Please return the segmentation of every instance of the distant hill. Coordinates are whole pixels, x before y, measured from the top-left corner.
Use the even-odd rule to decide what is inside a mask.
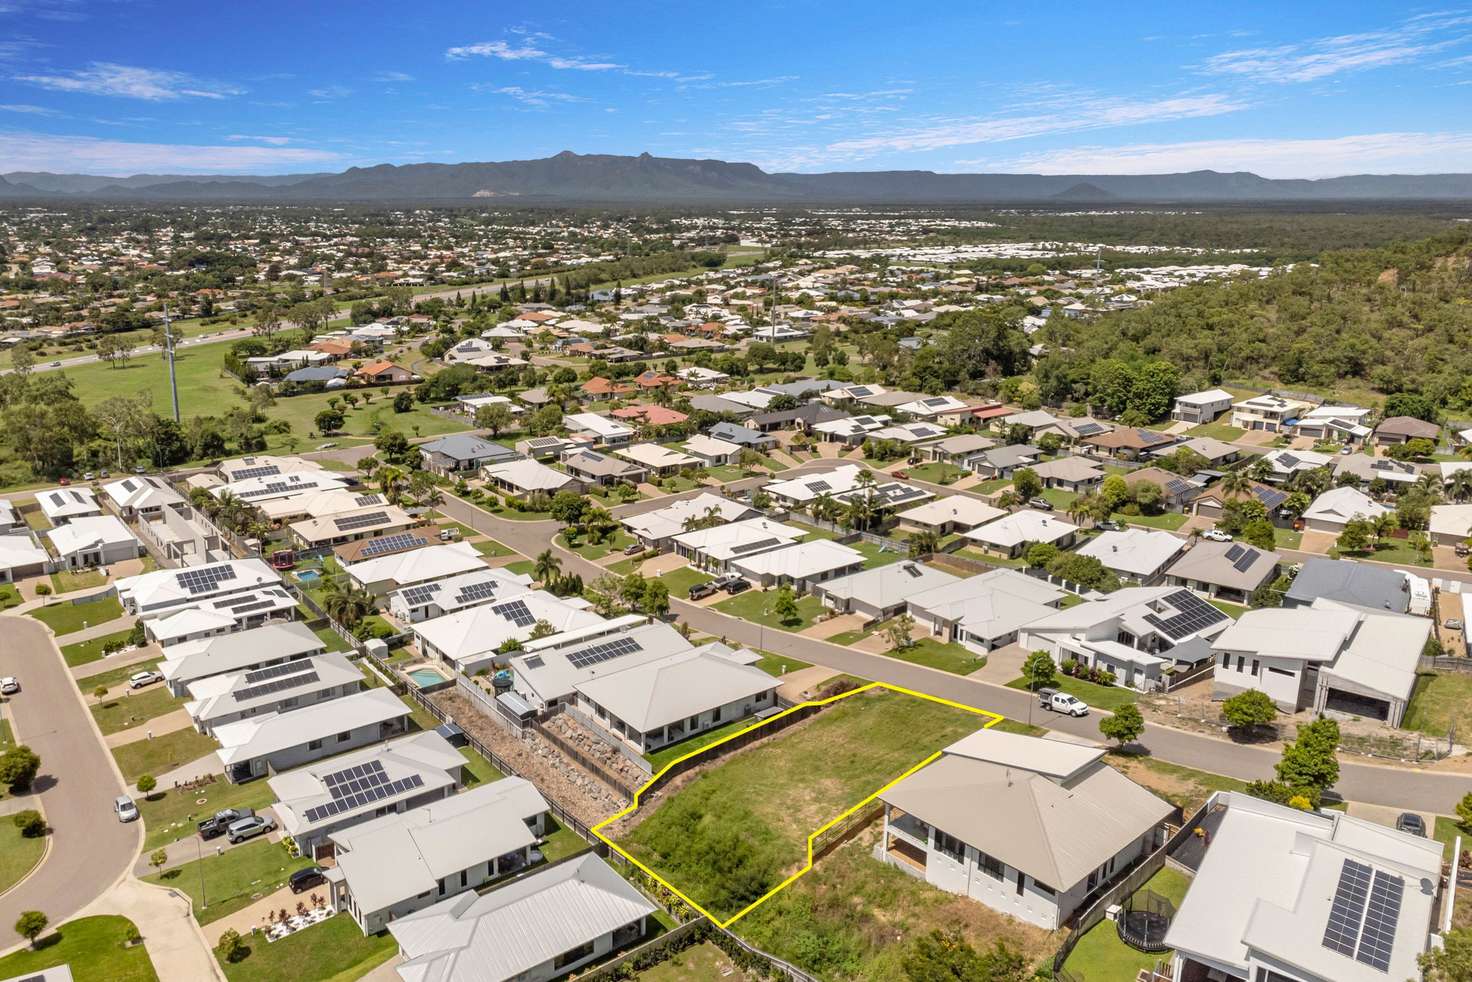
[[[1155,175],[942,174],[928,171],[881,171],[804,174],[766,172],[749,163],[656,157],[563,153],[549,158],[502,162],[360,166],[336,174],[304,174],[263,177],[231,175],[137,175],[123,178],[24,172],[3,175],[0,194],[102,198],[106,200],[328,202],[550,203],[561,202],[663,204],[718,203],[850,203],[977,204],[1129,202],[1145,203],[1376,200],[1472,200],[1472,174],[1404,175],[1359,175],[1317,180],[1272,180],[1247,172],[1223,173],[1209,170]]]

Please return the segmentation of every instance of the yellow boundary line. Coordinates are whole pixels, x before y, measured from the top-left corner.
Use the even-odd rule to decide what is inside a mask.
[[[992,712],[906,688],[881,682],[871,682],[863,686],[828,698],[800,703],[766,720],[761,721],[671,761],[637,790],[630,805],[591,828],[591,832],[616,852],[720,928],[726,928],[811,871],[814,864],[814,842],[816,838],[867,805],[888,789],[928,765],[941,756],[941,751],[936,751],[808,835],[806,845],[806,860],[803,867],[736,914],[723,921],[708,911],[667,880],[641,862],[603,833],[602,829],[636,811],[646,790],[666,772],[680,762],[701,755],[718,746],[809,706],[822,706],[875,689],[884,689],[922,699],[989,718],[982,728],[991,728],[1005,717]]]

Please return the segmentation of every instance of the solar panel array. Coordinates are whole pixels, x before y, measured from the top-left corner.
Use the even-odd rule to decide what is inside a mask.
[[[491,580],[468,584],[455,596],[455,602],[462,605],[475,601],[493,598],[500,585]]]
[[[245,673],[245,681],[249,686],[272,679],[305,671],[311,664],[311,658],[303,658],[277,664]]]
[[[241,605],[230,608],[230,612],[235,615],[243,614],[266,609],[275,606],[275,601],[270,599],[254,601]]]
[[[1404,890],[1404,878],[1381,871],[1375,871],[1356,960],[1384,972],[1388,972]]]
[[[1233,562],[1234,568],[1240,572],[1244,572],[1250,568],[1257,560],[1261,554],[1258,550],[1244,547],[1240,551],[1240,555],[1235,558]],[[1228,559],[1232,558],[1229,550]]]
[[[535,624],[536,619],[525,602],[521,600],[514,600],[492,607],[491,610],[498,615],[513,622],[517,627],[527,627]]]
[[[381,762],[373,761],[326,775],[323,780],[332,797],[331,801],[305,810],[305,817],[310,823],[359,808],[367,804],[400,794],[423,785],[423,777],[417,773],[398,780],[390,780]]]
[[[315,669],[301,674],[287,676],[242,689],[232,694],[236,702],[245,702],[263,696],[298,688],[307,684],[318,682],[320,678]]]
[[[402,591],[401,595],[405,603],[412,607],[428,603],[440,589],[440,584],[434,583],[426,585],[411,587]]]
[[[377,493],[357,496],[354,503],[359,507],[365,507],[384,503],[382,497]]]
[[[566,657],[569,664],[576,668],[580,669],[642,650],[641,645],[635,639],[624,637],[571,652]]]
[[[185,570],[178,574],[177,581],[180,587],[188,591],[191,596],[218,589],[220,583],[237,578],[233,566],[226,564]]]
[[[277,465],[271,464],[244,468],[240,470],[232,472],[231,477],[232,481],[237,482],[260,477],[272,476],[281,473]]]
[[[282,481],[277,482],[270,482],[260,487],[239,493],[238,497],[249,500],[275,494],[281,494],[303,489],[300,485],[295,485]]]
[[[764,538],[752,542],[744,543],[732,547],[731,551],[733,555],[744,555],[758,550],[765,549],[780,544],[780,540],[776,538]]]
[[[1360,926],[1368,899],[1372,876],[1372,869],[1369,865],[1345,859],[1332,903],[1322,943],[1325,947],[1353,958],[1359,940]]]
[[[426,541],[423,536],[413,533],[398,533],[373,540],[360,551],[359,556],[365,559],[409,550],[423,545]],[[384,513],[374,513],[382,517]]]
[[[1174,641],[1188,637],[1227,619],[1227,615],[1217,608],[1201,599],[1188,590],[1179,590],[1165,597],[1165,601],[1179,613],[1163,618],[1155,613],[1145,614],[1144,619]]]
[[[377,511],[365,514],[349,516],[335,519],[334,523],[338,530],[345,532],[368,527],[387,521],[387,512]]]
[[[809,490],[820,493],[825,493],[831,491],[833,487],[826,481],[820,480],[816,480],[808,483]]]

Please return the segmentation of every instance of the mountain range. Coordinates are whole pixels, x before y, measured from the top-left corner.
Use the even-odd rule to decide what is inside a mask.
[[[1200,171],[1146,175],[945,174],[928,171],[865,171],[818,173],[769,173],[749,163],[656,157],[563,153],[543,159],[484,163],[384,165],[351,168],[343,172],[266,176],[226,175],[138,175],[122,177],[24,172],[0,174],[0,199],[70,198],[107,201],[308,203],[313,202],[431,202],[441,204],[694,204],[698,203],[1041,204],[1296,202],[1364,200],[1472,200],[1472,174],[1358,175],[1319,179],[1269,179],[1247,172]]]

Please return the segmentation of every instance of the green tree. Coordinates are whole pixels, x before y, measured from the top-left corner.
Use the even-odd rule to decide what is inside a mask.
[[[1456,813],[1458,817],[1460,826],[1464,832],[1472,833],[1472,792],[1467,792],[1456,805]]]
[[[0,783],[6,784],[12,793],[23,792],[29,789],[39,770],[41,759],[29,746],[23,744],[17,746],[0,756]]]
[[[778,590],[774,599],[772,609],[781,624],[788,625],[800,622],[800,613],[794,591],[788,586],[783,586]]]
[[[1022,667],[1022,675],[1027,681],[1028,689],[1033,691],[1056,684],[1057,679],[1057,666],[1052,656],[1047,651],[1037,650],[1027,656]]]
[[[1031,468],[1024,467],[1016,470],[1013,475],[1013,485],[1019,497],[1026,501],[1041,494],[1043,487],[1041,479]]]
[[[138,778],[136,785],[139,791],[146,796],[152,792],[157,786],[157,780],[152,774],[144,774]]]
[[[149,865],[156,870],[160,869],[168,862],[168,855],[166,849],[160,847],[149,854]]]
[[[1346,522],[1336,541],[1336,546],[1341,553],[1360,553],[1370,550],[1373,534],[1373,525],[1368,520],[1361,518],[1353,518]]]
[[[669,613],[670,607],[670,595],[668,586],[662,579],[652,578],[645,581],[641,603],[641,607],[644,613],[654,617],[662,617]]]
[[[1463,926],[1444,933],[1441,947],[1433,947],[1417,957],[1423,975],[1424,982],[1472,982],[1472,928]]]
[[[39,811],[32,809],[26,809],[15,813],[12,817],[12,822],[20,831],[22,836],[28,838],[37,838],[44,834],[47,828],[46,821]]]
[[[1339,769],[1336,753],[1339,740],[1339,726],[1334,720],[1320,719],[1298,727],[1298,738],[1284,747],[1282,757],[1275,768],[1278,780],[1295,792],[1309,793],[1316,806],[1322,792],[1330,788],[1338,781]]]
[[[885,636],[892,651],[902,651],[914,646],[915,642],[911,635],[915,622],[914,618],[908,613],[902,613],[892,621],[886,629]]]
[[[224,960],[230,963],[234,963],[240,960],[248,950],[243,938],[236,929],[228,929],[220,936],[217,948]]]
[[[561,570],[561,561],[549,548],[538,554],[534,559],[533,576],[536,581],[544,586],[552,582]]]
[[[15,925],[15,932],[25,938],[34,948],[36,940],[45,929],[49,922],[45,914],[36,910],[28,910],[21,913]]]
[[[1059,554],[1058,548],[1050,543],[1034,543],[1028,548],[1025,557],[1028,566],[1034,568],[1045,569],[1056,560]]]
[[[515,420],[515,416],[509,406],[499,403],[492,403],[478,408],[475,415],[475,424],[477,428],[490,430],[493,439],[497,438],[503,430],[510,428]]]
[[[397,430],[387,429],[379,433],[374,442],[375,449],[380,457],[388,463],[398,466],[408,465],[414,456],[414,452],[405,435]]]
[[[340,410],[328,407],[321,410],[314,416],[314,424],[319,432],[325,436],[336,432],[344,425],[345,417]]]
[[[1278,713],[1277,707],[1266,693],[1257,689],[1249,689],[1227,699],[1222,703],[1221,712],[1231,730],[1248,733],[1259,727],[1268,726],[1274,722]]]
[[[1240,534],[1242,539],[1252,545],[1264,550],[1271,550],[1275,544],[1275,538],[1274,527],[1267,519],[1255,519],[1245,525]]]
[[[401,391],[394,396],[392,406],[395,413],[401,414],[409,412],[413,409],[413,394],[407,391]]]
[[[1133,742],[1144,732],[1145,722],[1139,709],[1134,704],[1125,704],[1116,709],[1112,715],[1102,717],[1099,722],[1099,729],[1102,735],[1115,741],[1120,746]]]

